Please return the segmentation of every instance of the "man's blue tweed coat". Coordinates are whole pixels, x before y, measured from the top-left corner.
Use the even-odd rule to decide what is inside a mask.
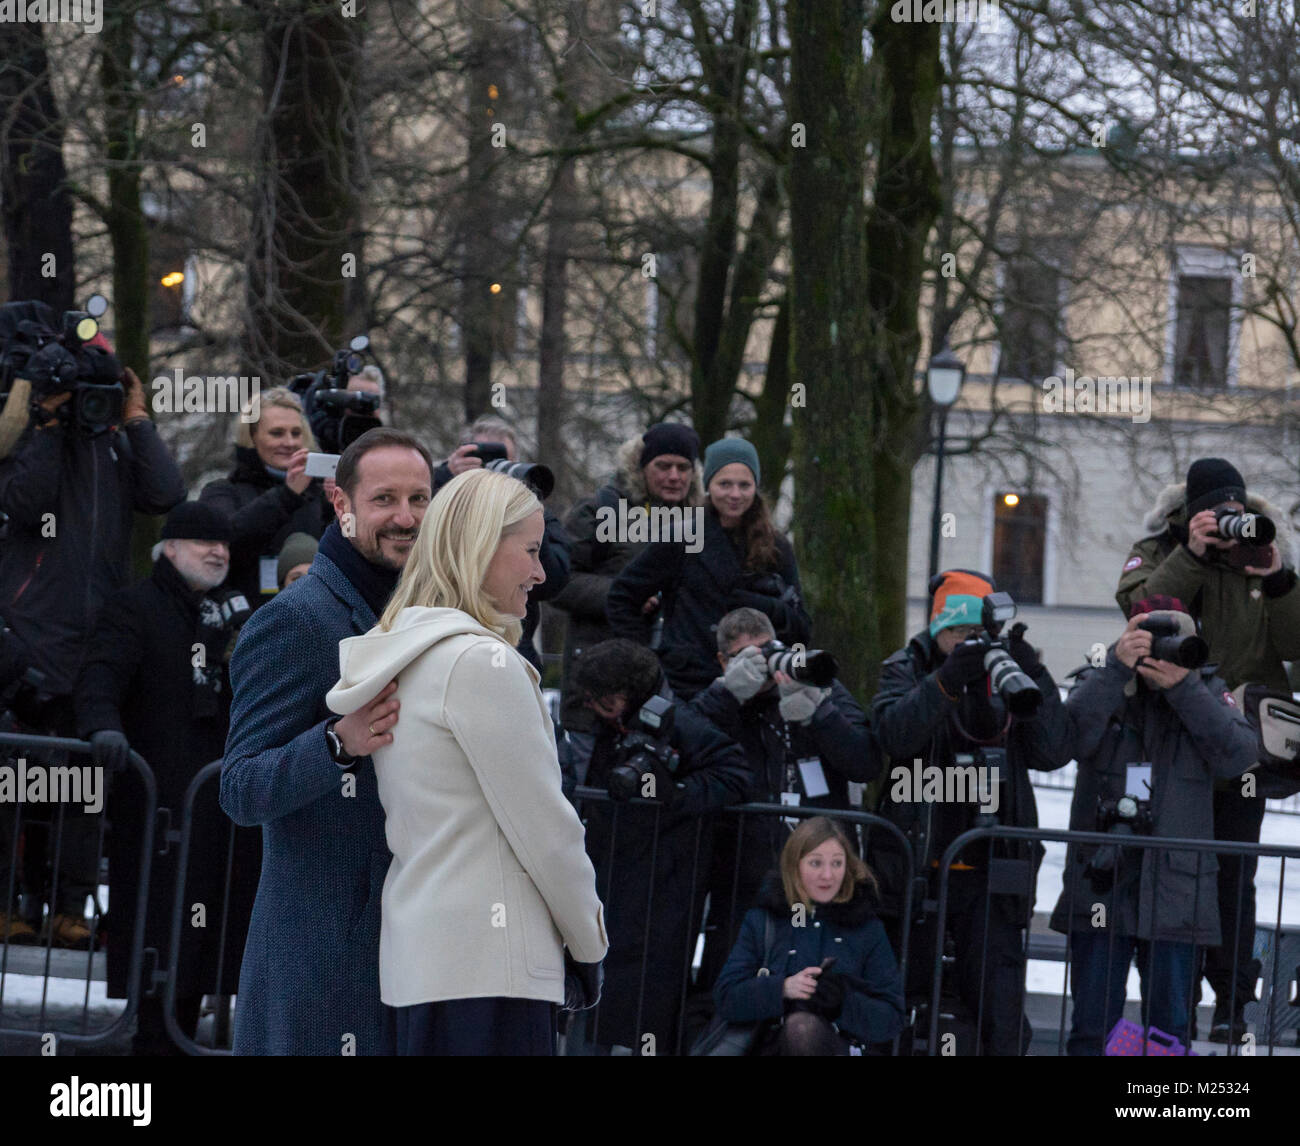
[[[323,725],[332,717],[323,700],[339,677],[339,641],[373,628],[377,618],[334,562],[318,552],[308,573],[253,614],[241,633],[231,663],[232,711],[221,778],[220,805],[237,824],[263,826],[263,865],[241,969],[234,1036],[236,1055],[371,1055],[380,1053],[384,1018],[378,975],[381,892],[390,860],[372,760],[363,757],[351,774],[342,772],[328,754]],[[347,795],[346,776],[355,777],[355,795]]]

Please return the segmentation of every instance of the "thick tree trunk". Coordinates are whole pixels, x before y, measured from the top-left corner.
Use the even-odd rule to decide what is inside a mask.
[[[361,252],[352,250],[360,207],[351,167],[355,149],[358,66],[365,19],[362,6],[354,16],[344,15],[339,5],[325,0],[293,0],[276,4],[265,0],[262,7],[264,123],[260,194],[254,218],[254,250],[249,279],[250,339],[258,373],[274,378],[321,363],[345,338],[348,293],[345,275],[360,264]]]
[[[792,56],[792,121],[806,130],[806,145],[792,150],[790,188],[792,253],[791,332],[792,383],[806,387],[806,406],[793,410],[796,494],[794,521],[803,581],[809,596],[817,643],[836,652],[844,684],[860,695],[870,695],[880,657],[875,579],[874,469],[869,445],[875,436],[871,370],[872,336],[868,314],[864,174],[867,141],[865,35],[865,0],[790,0],[788,11]]]
[[[72,230],[73,206],[65,184],[66,172],[63,157],[63,126],[51,86],[42,23],[0,23],[0,200],[7,253],[9,299],[14,300],[37,299],[61,312],[74,307],[75,269]]]
[[[874,460],[875,466],[876,607],[882,649],[886,654],[904,643],[911,478],[921,403],[914,377],[921,340],[918,317],[928,237],[941,208],[938,174],[932,156],[931,125],[941,79],[939,55],[940,23],[895,23],[882,4],[872,25],[874,74],[879,126],[875,187],[867,227],[869,300],[876,327],[872,387],[875,410]]]

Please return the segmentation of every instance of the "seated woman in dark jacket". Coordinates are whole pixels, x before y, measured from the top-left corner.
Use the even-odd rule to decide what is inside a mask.
[[[732,1022],[780,1021],[758,1044],[764,1052],[783,1055],[848,1055],[850,1038],[862,1043],[889,1042],[903,1026],[904,1000],[898,966],[883,927],[874,911],[875,881],[838,823],[820,815],[801,822],[782,850],[779,875],[770,876],[756,907],[747,913],[736,944],[713,990],[718,1013]],[[771,940],[766,940],[770,920]]]
[[[703,518],[699,534],[650,544],[616,576],[607,593],[606,614],[616,636],[651,644],[654,621],[662,616],[663,628],[656,646],[666,675],[676,696],[685,701],[703,690],[719,675],[715,632],[720,619],[740,606],[758,609],[770,619],[779,640],[787,644],[808,641],[812,624],[803,605],[798,571],[791,543],[774,529],[758,484],[761,480],[757,452],[747,440],[728,437],[710,445],[705,453],[704,476],[707,504],[692,521],[692,529]]]
[[[239,421],[236,439],[236,466],[228,478],[208,483],[198,499],[224,514],[232,528],[228,585],[240,589],[255,610],[278,591],[278,558],[285,541],[296,532],[318,540],[332,517],[321,481],[305,475],[307,453],[318,449],[296,394],[284,387],[276,387],[259,394],[256,421]]]

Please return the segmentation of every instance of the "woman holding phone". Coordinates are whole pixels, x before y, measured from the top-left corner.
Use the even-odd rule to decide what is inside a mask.
[[[554,733],[536,671],[515,649],[530,590],[546,578],[538,559],[543,533],[543,509],[528,485],[505,475],[474,468],[453,479],[432,501],[395,592],[375,630],[340,642],[341,680],[326,698],[331,710],[345,714],[361,708],[395,678],[403,712],[390,744],[372,753],[393,861],[383,888],[379,959],[381,998],[396,1011],[397,1053],[405,1055],[495,1055],[554,1054],[556,1004],[575,1010],[596,1005],[607,940],[581,821],[563,794]]]
[[[882,925],[874,910],[876,882],[839,824],[826,816],[806,818],[791,834],[782,851],[778,872],[770,876],[759,896],[759,905],[746,914],[737,942],[713,989],[718,1014],[734,1023],[770,1020],[768,1031],[757,1040],[758,1054],[838,1056],[850,1054],[850,1039],[862,1044],[890,1041],[903,1027],[904,1001],[898,966]]]

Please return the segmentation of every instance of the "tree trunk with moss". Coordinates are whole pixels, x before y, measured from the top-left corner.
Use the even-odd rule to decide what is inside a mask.
[[[791,0],[789,8],[793,142],[790,175],[791,247],[791,382],[802,391],[804,405],[793,408],[795,491],[794,528],[816,642],[836,652],[844,684],[860,695],[868,691],[878,659],[874,486],[875,476],[869,447],[876,433],[872,395],[872,330],[865,302],[868,287],[863,165],[868,144],[867,71],[863,53],[865,0]]]
[[[889,6],[882,3],[872,24],[874,108],[878,117],[876,182],[867,223],[868,298],[875,325],[872,389],[874,404],[875,525],[877,626],[884,655],[905,644],[907,569],[912,473],[916,458],[917,422],[923,405],[914,379],[920,345],[919,304],[926,263],[926,242],[941,208],[939,180],[932,153],[931,126],[941,82],[940,23],[898,23],[889,18]]]

